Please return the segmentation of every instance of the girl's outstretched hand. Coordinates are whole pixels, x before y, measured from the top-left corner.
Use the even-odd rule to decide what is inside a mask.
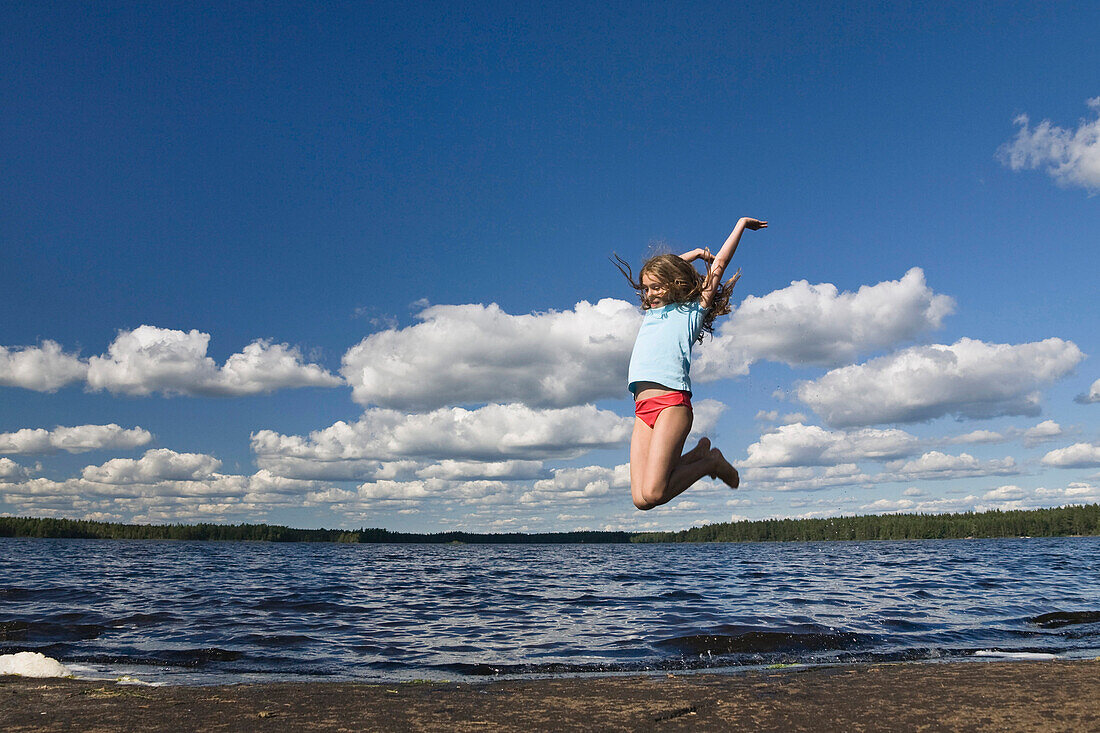
[[[768,227],[767,222],[761,220],[745,217],[740,220],[746,229],[757,230]]]

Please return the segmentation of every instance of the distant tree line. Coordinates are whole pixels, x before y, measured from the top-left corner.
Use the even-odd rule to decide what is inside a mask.
[[[395,532],[383,529],[338,530],[320,529],[296,529],[278,525],[256,524],[225,525],[204,523],[199,524],[146,525],[48,518],[0,517],[0,537],[178,540],[373,543],[446,543],[457,542],[473,544],[508,543],[628,543],[632,534],[625,532],[584,531],[528,534],[517,533],[497,534],[479,534],[460,532],[448,532],[428,534]]]
[[[1006,511],[995,510],[979,513],[870,515],[821,519],[778,519],[712,524],[676,532],[650,532],[633,535],[632,542],[756,542],[779,541],[870,540],[990,538],[1027,536],[1040,537],[1100,535],[1100,504],[1089,504],[1062,508]]]
[[[148,525],[48,518],[0,517],[0,536],[13,537],[104,539],[208,540],[292,542],[296,541],[331,542],[357,542],[356,533],[342,530],[304,530],[265,524],[246,524],[226,525],[206,523],[200,524]]]
[[[301,542],[378,543],[560,544],[573,543],[733,542],[984,538],[1030,536],[1038,537],[1100,535],[1100,503],[1051,509],[1001,511],[995,510],[981,513],[869,515],[823,519],[779,519],[712,524],[677,532],[652,532],[633,534],[626,532],[586,531],[526,534],[520,533],[490,534],[447,532],[429,534],[396,532],[378,528],[354,530],[300,529],[265,524],[200,524],[144,525],[48,518],[0,517],[0,537]]]

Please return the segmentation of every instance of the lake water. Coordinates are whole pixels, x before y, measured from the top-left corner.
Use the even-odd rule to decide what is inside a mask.
[[[486,675],[542,675],[754,667],[762,665],[1042,655],[1072,658],[1100,656],[1100,538],[798,543],[623,545],[364,545],[0,539],[0,653],[37,650],[70,666],[81,676],[107,678],[129,675],[148,682],[197,684],[286,679],[465,679]]]

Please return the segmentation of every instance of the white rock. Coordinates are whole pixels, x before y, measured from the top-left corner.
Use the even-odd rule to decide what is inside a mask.
[[[73,672],[56,660],[36,652],[20,652],[13,654],[0,655],[0,674],[7,675],[18,675],[37,678],[64,677],[71,677]]]

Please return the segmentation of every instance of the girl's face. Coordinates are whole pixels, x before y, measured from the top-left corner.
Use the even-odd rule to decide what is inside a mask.
[[[648,308],[658,308],[668,305],[669,287],[650,273],[645,273],[641,276],[642,292],[642,296],[645,303]]]

